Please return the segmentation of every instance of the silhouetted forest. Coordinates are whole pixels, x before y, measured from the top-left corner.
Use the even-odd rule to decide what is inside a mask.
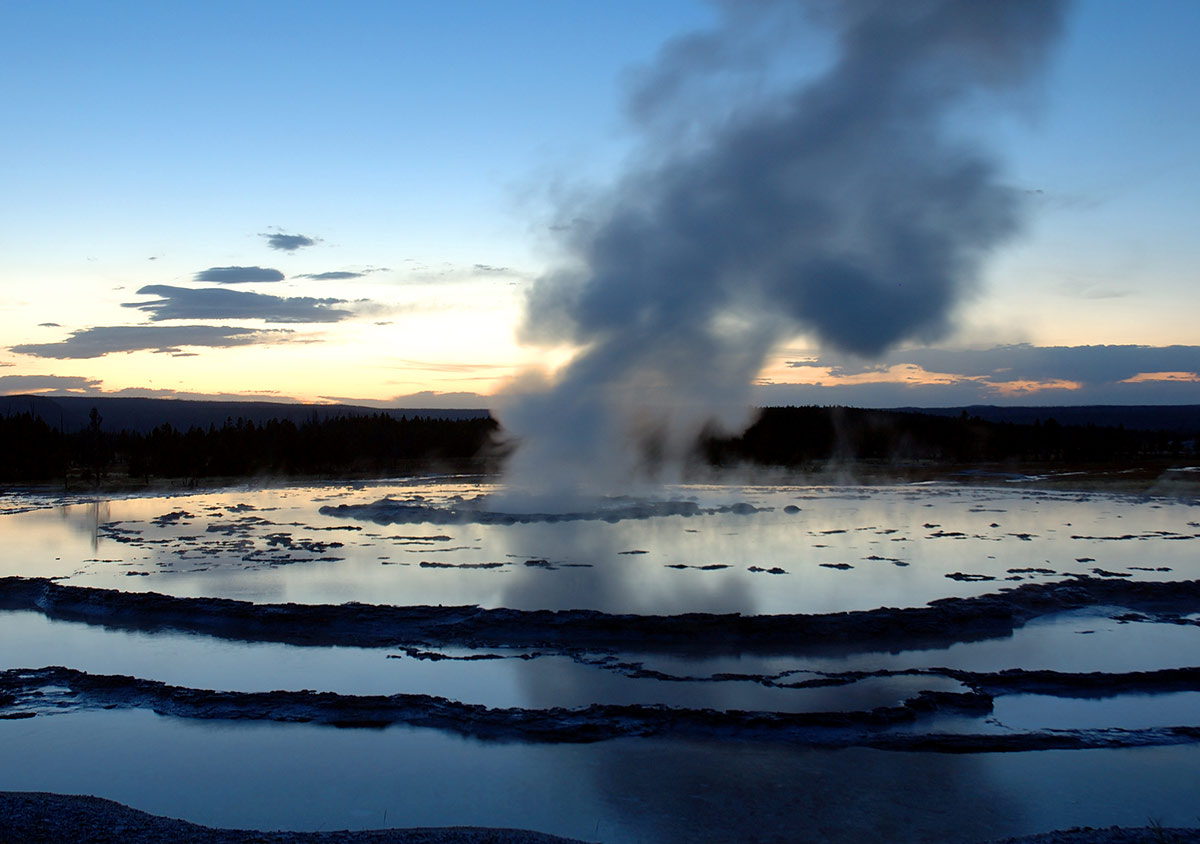
[[[1196,430],[1146,430],[1090,424],[1062,425],[1051,417],[1028,424],[987,421],[963,411],[956,418],[921,412],[859,409],[843,407],[767,407],[755,424],[738,437],[706,437],[700,449],[712,465],[724,466],[745,463],[799,468],[832,460],[927,461],[953,463],[1033,462],[1046,461],[1069,463],[1119,461],[1139,458],[1172,456],[1195,451]]]
[[[166,479],[191,481],[260,476],[381,477],[424,471],[493,472],[501,467],[506,450],[497,446],[498,424],[491,417],[463,418],[397,417],[384,413],[312,418],[300,424],[288,418],[263,421],[227,418],[224,424],[181,430],[165,423],[148,430],[107,430],[99,411],[93,408],[86,428],[66,432],[29,412],[0,416],[0,483],[62,482],[73,485]],[[832,460],[853,460],[963,464],[1009,462],[1104,463],[1195,454],[1197,430],[1149,430],[1089,424],[1063,425],[1051,417],[1028,424],[988,421],[963,411],[957,418],[928,413],[831,407],[765,408],[757,422],[738,437],[704,437],[696,446],[701,459],[715,466],[756,465],[811,469]]]
[[[101,415],[94,410],[87,428],[69,434],[28,413],[0,417],[0,482],[76,481],[98,483],[101,479],[197,479],[275,475],[306,476],[377,476],[400,475],[417,471],[488,471],[496,469],[492,439],[498,425],[490,418],[452,419],[394,417],[383,414],[318,418],[299,424],[287,419],[258,422],[229,418],[222,426],[192,427],[185,431],[163,424],[146,433],[135,431],[106,432]]]

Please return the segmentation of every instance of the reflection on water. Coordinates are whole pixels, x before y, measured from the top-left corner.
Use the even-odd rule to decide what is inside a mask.
[[[665,497],[726,510],[703,515],[517,524],[378,524],[366,517],[321,514],[322,505],[366,505],[387,498],[447,509],[495,493],[487,483],[448,482],[423,484],[242,489],[167,498],[116,499],[0,516],[0,536],[9,550],[0,561],[0,574],[68,577],[71,583],[182,595],[226,596],[258,601],[338,602],[504,606],[521,609],[593,609],[621,613],[738,612],[776,614],[922,605],[941,596],[985,594],[1012,584],[1093,575],[1148,580],[1200,578],[1200,524],[1194,502],[1142,497],[929,486],[871,488],[751,487],[676,487]]]
[[[488,483],[455,481],[228,490],[190,495],[61,502],[7,497],[0,504],[0,575],[59,577],[78,585],[268,602],[480,605],[524,609],[597,609],[615,613],[810,613],[920,605],[942,597],[986,594],[1026,582],[1064,581],[1079,575],[1145,580],[1200,579],[1200,510],[1189,500],[941,486],[860,488],[688,486],[670,489],[667,500],[696,503],[696,514],[565,522],[393,524],[320,507],[396,499],[449,510],[496,494]],[[80,712],[0,722],[0,788],[91,793],[210,825],[314,829],[463,824],[525,827],[602,842],[694,840],[698,828],[717,841],[768,840],[973,841],[1076,825],[1191,823],[1200,793],[1200,745],[1130,750],[987,754],[890,753],[863,749],[823,750],[765,742],[622,739],[589,745],[482,743],[424,729],[340,730],[281,724],[210,724],[168,719],[137,711]],[[423,659],[417,648],[309,647],[106,629],[15,611],[0,612],[0,668],[61,664],[99,674],[127,674],[184,686],[231,690],[312,689],[354,694],[419,693],[503,708],[581,707],[593,703],[632,703],[726,710],[846,711],[893,705],[924,690],[957,691],[959,683],[933,674],[869,677],[834,687],[783,689],[771,677],[949,668],[995,673],[1009,668],[1121,672],[1195,665],[1200,625],[1122,621],[1104,606],[1041,617],[1005,636],[919,650],[827,650],[799,656],[638,653],[491,649],[502,660]],[[992,713],[941,714],[899,730],[962,732],[1194,725],[1200,692],[1180,692],[1086,700],[1015,694],[998,697]],[[461,647],[440,652],[451,657],[480,655]]]
[[[828,653],[805,655],[804,665],[811,670],[834,672],[864,670],[942,667],[983,672],[997,672],[1016,667],[1064,672],[1098,672],[1119,673],[1195,666],[1200,649],[1200,626],[1163,623],[1124,623],[1109,617],[1120,611],[1110,608],[1095,608],[1086,610],[1059,613],[1033,620],[1011,634],[934,648],[878,650],[843,652],[831,647]],[[763,674],[774,674],[794,666],[788,658],[756,655],[692,656],[645,654],[636,656],[648,668],[678,674],[733,672]]]
[[[594,744],[557,746],[479,742],[419,729],[345,730],[298,725],[211,724],[180,721],[142,712],[90,712],[0,723],[0,788],[97,794],[146,810],[209,825],[269,829],[325,829],[457,825],[521,827],[610,844],[625,842],[692,842],[700,829],[708,841],[969,842],[1071,826],[1144,825],[1150,816],[1167,825],[1188,825],[1200,798],[1200,748],[1193,746],[1121,750],[968,755],[798,748],[766,744],[628,739]]]

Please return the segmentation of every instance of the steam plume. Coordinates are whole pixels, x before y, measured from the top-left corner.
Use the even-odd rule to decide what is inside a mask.
[[[1023,84],[1037,71],[1060,28],[1065,3],[1058,0],[813,0],[732,0],[721,6],[718,27],[668,44],[630,96],[629,113],[646,141],[636,164],[611,191],[568,209],[564,264],[537,281],[529,294],[522,337],[529,342],[574,344],[581,351],[550,383],[517,385],[498,408],[502,423],[520,441],[509,474],[512,483],[557,492],[591,484],[610,489],[642,476],[661,476],[677,468],[704,429],[735,430],[751,422],[749,388],[774,346],[803,331],[838,351],[871,357],[904,340],[932,340],[945,332],[956,305],[973,286],[985,255],[1017,231],[1020,195],[1000,182],[992,158],[951,131],[957,105]],[[805,81],[781,85],[810,54],[801,52],[815,25],[829,30],[835,50],[825,68]]]

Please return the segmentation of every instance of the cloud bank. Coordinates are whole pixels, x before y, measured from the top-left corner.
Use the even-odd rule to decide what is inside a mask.
[[[1200,404],[1200,346],[1164,346],[1116,345],[1043,347],[1019,344],[982,349],[925,348],[894,351],[877,360],[868,361],[831,352],[815,352],[787,362],[788,373],[756,386],[755,397],[759,404],[845,404],[870,407],[920,406],[951,406],[974,404]]]
[[[899,365],[914,365],[930,372],[953,373],[959,376],[984,378],[994,383],[1019,380],[1037,381],[1058,380],[1086,383],[1108,383],[1122,381],[1146,373],[1200,371],[1200,347],[1179,345],[1160,347],[1138,345],[1036,346],[1029,344],[1014,344],[981,349],[927,348],[898,351],[869,362],[832,352],[820,352],[804,360],[789,362],[790,366],[798,368],[818,367],[830,369],[834,375],[847,376],[880,371]]]
[[[137,294],[160,297],[150,302],[123,303],[123,307],[132,308],[148,313],[152,321],[210,319],[258,319],[273,323],[325,323],[336,322],[353,317],[353,312],[332,306],[346,304],[346,300],[332,298],[284,297],[218,288],[196,289],[165,285],[148,285],[138,290]]]
[[[215,267],[196,273],[194,277],[194,281],[224,284],[239,284],[265,282],[276,282],[283,281],[285,277],[283,273],[276,269],[256,267],[229,266],[231,267]]]
[[[0,394],[17,394],[41,392],[50,390],[71,391],[89,391],[97,389],[101,382],[100,380],[78,376],[67,376],[27,374],[0,376]]]
[[[15,353],[53,359],[91,359],[117,352],[151,351],[164,354],[185,355],[184,349],[190,347],[225,348],[250,345],[273,344],[287,341],[291,332],[283,329],[266,330],[200,325],[164,326],[100,326],[73,331],[66,340],[55,343],[26,344],[9,347]]]

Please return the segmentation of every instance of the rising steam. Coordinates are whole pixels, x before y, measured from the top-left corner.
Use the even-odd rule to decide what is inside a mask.
[[[944,333],[956,306],[975,284],[984,257],[1018,229],[1020,193],[1002,184],[989,155],[957,137],[951,124],[965,102],[977,107],[983,94],[1019,87],[1038,70],[1061,25],[1065,4],[1056,0],[813,0],[731,0],[721,6],[718,27],[668,44],[631,94],[628,110],[645,143],[634,167],[607,193],[566,209],[566,261],[531,288],[522,333],[528,342],[573,344],[581,351],[551,382],[515,386],[497,408],[503,425],[520,443],[510,468],[511,484],[557,493],[584,488],[613,490],[639,477],[663,477],[679,468],[704,429],[737,430],[751,421],[750,387],[774,347],[803,331],[836,350],[871,357],[904,340],[931,340]],[[813,26],[829,30],[834,45],[830,60],[809,79],[781,85],[811,58]]]

